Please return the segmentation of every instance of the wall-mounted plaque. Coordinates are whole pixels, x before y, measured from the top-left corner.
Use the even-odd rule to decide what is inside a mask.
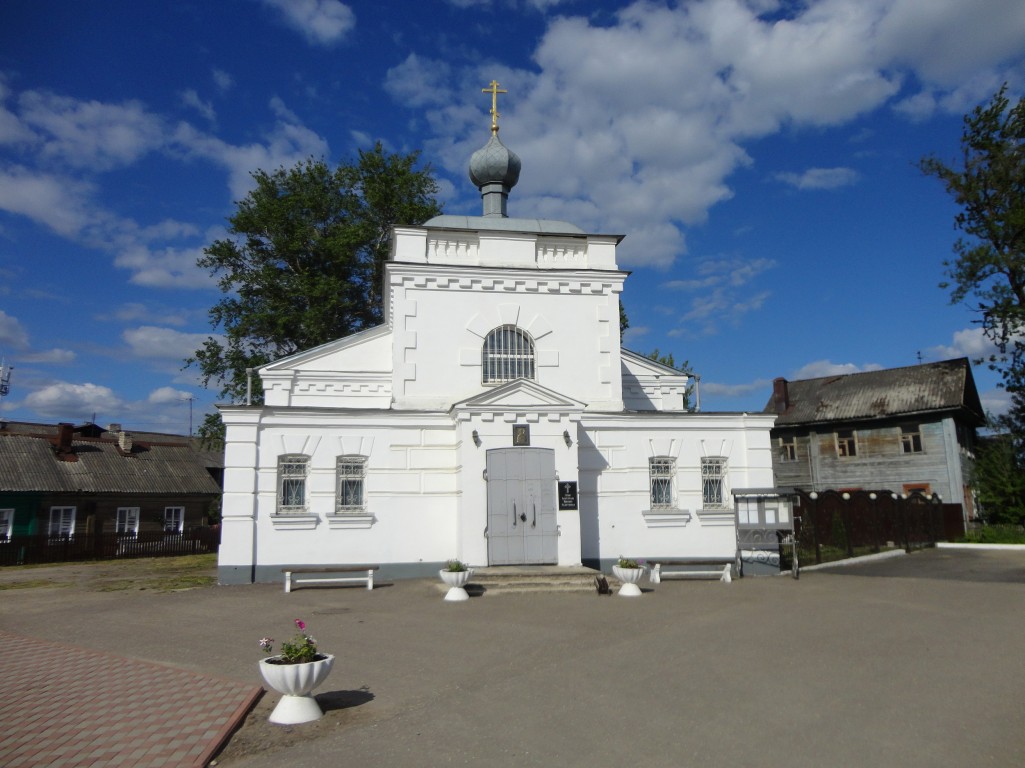
[[[513,446],[530,446],[530,434],[529,425],[513,425]]]
[[[560,481],[558,484],[558,506],[559,510],[578,510],[578,485],[576,481]]]

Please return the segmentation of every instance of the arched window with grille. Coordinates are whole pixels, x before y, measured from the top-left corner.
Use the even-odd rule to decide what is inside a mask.
[[[491,331],[486,338],[482,350],[482,382],[486,384],[507,382],[520,378],[535,379],[535,356],[534,343],[527,333],[513,325],[503,325]]]

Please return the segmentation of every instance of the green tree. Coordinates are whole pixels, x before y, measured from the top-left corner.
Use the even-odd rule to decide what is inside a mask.
[[[979,502],[981,515],[986,522],[992,524],[1019,523],[1025,516],[1025,468],[1012,436],[1008,433],[1003,432],[981,439],[977,448],[971,479]]]
[[[229,220],[229,237],[212,242],[197,263],[217,277],[223,296],[208,312],[212,328],[223,332],[219,339],[211,335],[185,364],[199,369],[204,386],[219,386],[219,395],[239,402],[246,394],[247,370],[379,324],[383,318],[383,271],[394,225],[417,225],[442,212],[435,198],[438,189],[429,166],[417,169],[418,151],[407,155],[385,153],[379,142],[372,151],[360,151],[357,159],[332,170],[324,160],[310,159],[288,168],[252,173],[256,186],[240,203]],[[214,414],[199,430],[206,439],[218,436],[220,418]],[[254,380],[253,402],[263,400],[258,383]]]
[[[940,285],[951,290],[952,303],[966,302],[972,296],[971,308],[979,313],[978,323],[1000,352],[988,358],[991,367],[1000,372],[1009,391],[1023,391],[1025,384],[1025,206],[1025,98],[1012,105],[1005,84],[988,103],[978,106],[964,118],[959,162],[949,165],[933,156],[923,157],[918,165],[923,172],[940,179],[961,209],[955,218],[955,227],[964,234],[952,247],[957,258],[943,263],[948,280]]]
[[[646,357],[661,364],[674,369],[685,375],[693,376],[693,372],[690,365],[689,361],[684,361],[678,365],[675,361],[672,353],[662,354],[657,347],[652,352],[648,353]],[[684,408],[690,410],[690,396],[694,386],[689,384],[684,395]]]

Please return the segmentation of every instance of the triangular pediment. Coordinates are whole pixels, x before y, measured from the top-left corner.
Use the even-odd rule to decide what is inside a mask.
[[[261,376],[272,375],[276,373],[306,370],[315,371],[347,371],[353,369],[353,363],[360,369],[387,371],[391,366],[391,330],[387,323],[374,327],[277,360],[263,367],[260,371]]]
[[[586,406],[581,402],[526,379],[518,379],[482,392],[453,406],[453,411],[506,411],[510,410],[523,411],[549,411],[572,412],[582,411]]]
[[[687,374],[640,354],[623,348],[621,352],[621,365],[624,373],[636,376],[649,376],[670,377],[674,376],[687,378]]]

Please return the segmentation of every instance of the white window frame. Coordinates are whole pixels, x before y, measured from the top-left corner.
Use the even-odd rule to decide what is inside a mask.
[[[710,509],[723,509],[728,507],[727,470],[727,458],[721,456],[701,457],[702,507]]]
[[[336,514],[363,514],[366,509],[366,471],[367,457],[359,455],[344,455],[338,457],[336,463]]]
[[[11,539],[13,530],[14,508],[0,508],[0,542],[7,542]]]
[[[118,507],[116,515],[116,522],[115,531],[119,534],[137,536],[139,528],[140,507]]]
[[[48,536],[52,538],[65,537],[70,539],[74,537],[76,510],[76,506],[54,506],[50,508],[50,513],[48,529]]]
[[[649,458],[649,494],[650,508],[654,510],[661,509],[675,509],[675,497],[676,459],[668,456],[655,456]]]
[[[302,454],[285,454],[278,457],[277,506],[277,514],[282,515],[304,514],[308,512],[308,483],[310,458]]]
[[[857,430],[849,429],[851,430],[838,430],[834,432],[836,451],[837,458],[856,458],[858,454],[857,437]]]
[[[519,379],[536,380],[536,359],[534,342],[530,335],[516,325],[507,324],[495,328],[489,332],[482,345],[482,384],[500,384]]]
[[[179,534],[183,532],[184,516],[184,506],[167,506],[164,510],[164,533],[172,533]]]
[[[901,451],[902,455],[908,455],[920,453],[924,453],[924,446],[920,424],[906,424],[898,426],[898,430],[900,435]]]

